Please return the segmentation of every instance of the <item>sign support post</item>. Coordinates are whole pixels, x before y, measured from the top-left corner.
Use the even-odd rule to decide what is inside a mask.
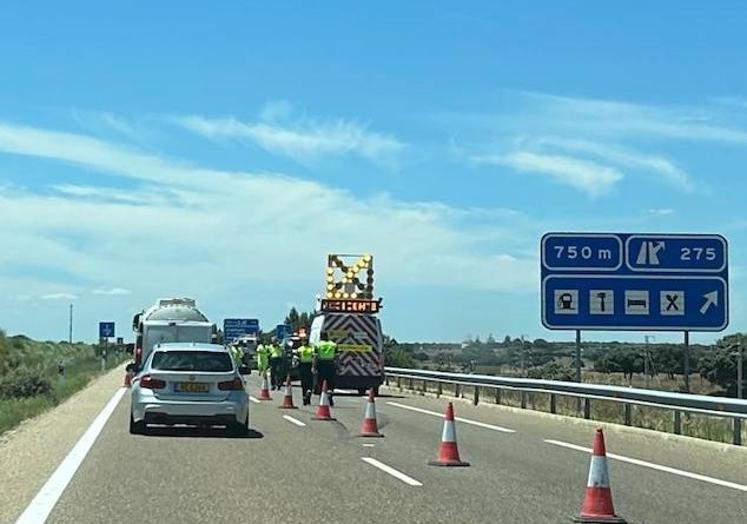
[[[575,351],[575,382],[582,382],[581,365],[581,330],[576,330]]]
[[[738,346],[738,350],[737,381],[737,398],[742,399],[743,397],[743,374],[744,354],[744,350],[741,339]]]
[[[690,369],[690,360],[689,355],[690,351],[690,342],[689,331],[684,331],[684,353],[683,357],[684,361],[683,368],[684,366],[684,388],[686,393],[690,393],[690,385],[689,381]]]

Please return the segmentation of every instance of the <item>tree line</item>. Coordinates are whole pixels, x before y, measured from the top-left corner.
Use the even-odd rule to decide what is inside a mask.
[[[557,380],[573,380],[575,375],[573,363],[574,343],[560,342],[550,342],[544,339],[524,340],[507,336],[499,343],[492,335],[483,341],[480,337],[470,338],[461,343],[398,343],[391,338],[385,348],[387,365],[402,367],[427,367],[434,370],[490,373],[500,368],[517,370],[531,378],[543,378]],[[628,380],[647,371],[650,376],[665,375],[671,379],[684,374],[684,345],[667,343],[647,344],[616,342],[585,342],[583,346],[582,367],[588,371],[603,373],[621,373]],[[737,333],[725,336],[712,345],[693,344],[689,348],[689,359],[691,372],[722,388],[724,394],[734,396],[737,384],[737,347],[747,345],[747,335]],[[744,386],[747,391],[747,380]]]

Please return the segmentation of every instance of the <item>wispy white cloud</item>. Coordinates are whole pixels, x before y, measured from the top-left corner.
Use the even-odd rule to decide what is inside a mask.
[[[651,215],[660,216],[669,216],[674,214],[676,210],[669,208],[652,208],[647,210],[647,213]]]
[[[747,144],[747,131],[724,123],[717,115],[707,109],[677,106],[658,106],[580,97],[570,97],[530,92],[522,92],[522,110],[532,113],[536,119],[543,119],[547,127],[577,131],[596,136],[639,138],[643,136],[668,140],[707,141],[741,144]]]
[[[119,296],[125,296],[133,293],[129,290],[124,288],[115,287],[111,288],[99,288],[92,291],[92,293],[96,295]]]
[[[69,293],[47,293],[49,294],[44,294],[39,297],[43,300],[75,300],[79,297],[77,295]]]
[[[292,106],[286,103],[275,103],[265,107],[261,114],[261,119],[256,121],[243,121],[234,117],[210,118],[194,115],[174,118],[176,122],[185,128],[199,135],[212,139],[225,139],[247,141],[255,144],[269,152],[286,156],[302,161],[313,160],[324,156],[341,155],[355,155],[377,163],[392,163],[407,145],[391,135],[372,131],[357,122],[340,118],[324,119],[316,119],[305,117],[295,117]]]
[[[386,274],[389,285],[412,284],[522,292],[534,292],[536,265],[534,256],[524,256],[538,232],[536,224],[518,212],[457,208],[434,202],[403,202],[382,194],[362,199],[351,192],[287,176],[213,170],[157,156],[90,137],[7,124],[0,124],[0,151],[73,163],[106,174],[139,182],[114,198],[107,198],[108,188],[56,183],[56,192],[0,191],[0,215],[14,224],[13,230],[0,229],[0,242],[18,265],[46,259],[85,282],[117,282],[137,296],[169,293],[211,296],[217,301],[234,290],[232,282],[299,282],[318,291],[317,271],[289,271],[286,264],[268,264],[265,257],[258,256],[256,246],[272,246],[281,238],[290,246],[305,246],[293,255],[293,267],[314,268],[334,249],[379,253],[377,269]],[[13,283],[9,281],[13,294],[24,293],[33,286]],[[473,274],[503,274],[505,278],[474,279]],[[148,200],[155,189],[171,196],[160,200]],[[76,294],[87,293],[91,286],[81,285]],[[205,285],[216,280],[225,283],[222,287]],[[122,248],[137,245],[137,250]]]
[[[569,139],[557,137],[544,137],[534,141],[538,147],[549,146],[580,154],[587,154],[620,167],[629,168],[633,170],[641,170],[658,174],[674,186],[688,193],[694,191],[695,185],[690,175],[670,160],[661,156],[644,153],[628,148],[601,143],[587,140]]]
[[[455,152],[461,158],[500,157],[503,164],[525,172],[530,165],[550,175],[550,171],[560,177],[573,173],[566,180],[567,184],[579,188],[588,187],[590,175],[585,167],[594,166],[602,169],[598,181],[601,188],[612,186],[625,175],[626,182],[665,183],[685,193],[709,192],[709,182],[704,178],[694,178],[683,160],[682,142],[699,146],[747,147],[747,129],[725,111],[711,101],[701,107],[679,106],[658,106],[589,98],[560,96],[529,92],[506,92],[507,103],[501,112],[481,115],[462,115],[461,123],[483,136],[472,140],[473,145]],[[729,99],[728,103],[734,106],[742,103],[742,99]],[[550,156],[554,165],[547,169]]]
[[[568,156],[540,154],[527,151],[516,151],[504,155],[478,156],[473,157],[473,161],[477,163],[507,166],[521,172],[535,174],[547,177],[557,183],[570,186],[592,197],[596,197],[608,193],[616,183],[623,179],[623,174],[615,168],[597,163]]]

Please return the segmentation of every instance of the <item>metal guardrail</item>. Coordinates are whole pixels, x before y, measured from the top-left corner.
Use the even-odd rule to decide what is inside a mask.
[[[461,386],[474,387],[473,404],[477,405],[480,401],[480,392],[483,387],[494,390],[495,402],[499,404],[501,390],[519,391],[521,395],[521,407],[526,408],[527,401],[526,393],[541,393],[550,395],[550,413],[556,413],[557,396],[578,398],[582,406],[584,419],[591,419],[591,399],[622,403],[625,425],[632,425],[631,404],[672,410],[673,414],[673,432],[678,435],[682,432],[681,413],[694,413],[733,419],[733,444],[742,445],[742,419],[747,419],[747,400],[670,392],[619,386],[520,378],[499,377],[495,376],[444,372],[414,369],[386,367],[386,380],[388,385],[392,378],[396,379],[398,387],[402,387],[402,379],[408,379],[408,389],[417,390],[414,380],[421,381],[421,391],[427,391],[429,381],[437,384],[437,394],[441,395],[443,383],[454,385],[455,396],[459,396]]]

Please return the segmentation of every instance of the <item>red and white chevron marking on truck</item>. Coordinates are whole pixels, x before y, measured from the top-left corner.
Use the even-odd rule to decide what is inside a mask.
[[[312,323],[310,339],[313,344],[317,342],[322,331],[327,332],[330,339],[337,343],[339,354],[337,364],[337,387],[343,389],[355,389],[362,391],[372,387],[378,387],[383,381],[384,366],[383,355],[383,338],[379,319],[372,315],[349,313],[331,313],[325,312],[317,315]]]

